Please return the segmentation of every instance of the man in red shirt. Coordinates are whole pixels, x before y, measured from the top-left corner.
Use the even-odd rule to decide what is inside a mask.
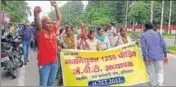
[[[36,33],[38,44],[38,57],[37,55],[38,60],[40,81],[40,86],[53,86],[56,76],[58,68],[57,48],[57,30],[60,25],[61,21],[61,16],[60,11],[56,2],[55,1],[51,1],[51,4],[54,8],[55,6],[56,12],[57,20],[55,24],[53,24],[52,20],[48,17],[46,17],[42,18],[42,25],[40,25],[40,21],[39,14],[41,11],[40,7],[36,6],[34,10],[35,23],[36,27]]]

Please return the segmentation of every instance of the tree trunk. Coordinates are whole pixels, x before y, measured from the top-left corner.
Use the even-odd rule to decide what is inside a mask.
[[[169,15],[169,21],[168,26],[168,30],[170,30],[169,34],[170,33],[171,35],[171,27],[170,29],[171,25],[171,17],[172,13],[171,15],[172,11],[172,0],[170,0],[170,4]]]
[[[133,30],[135,33],[135,27],[134,29],[135,24],[133,19]]]
[[[126,20],[125,27],[127,28],[128,15],[128,0],[127,0],[127,4],[126,11]]]
[[[162,30],[163,26],[163,21],[164,9],[164,0],[162,2],[162,9],[161,18],[160,31],[160,32],[162,36],[162,32],[163,28]]]
[[[68,1],[69,5],[69,17],[68,21],[69,19],[69,25],[70,23],[70,7],[71,3],[69,2]]]
[[[153,9],[154,1],[152,0],[151,3],[151,18],[150,16],[151,19],[152,24],[153,22]]]

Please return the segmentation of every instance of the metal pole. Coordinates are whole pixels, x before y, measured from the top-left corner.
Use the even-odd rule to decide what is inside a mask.
[[[170,32],[171,35],[171,27],[170,29],[171,25],[171,21],[172,9],[172,0],[170,0],[170,5],[169,14],[169,18],[168,29]]]
[[[175,48],[176,42],[176,29],[175,31],[175,35],[174,46]]]
[[[162,30],[163,24],[163,20],[164,8],[164,0],[162,2],[162,8],[161,19],[160,30],[161,36],[162,34]]]

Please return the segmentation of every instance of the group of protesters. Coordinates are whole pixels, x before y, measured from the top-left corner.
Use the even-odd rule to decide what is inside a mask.
[[[58,35],[57,41],[58,43],[59,49],[71,49],[84,50],[101,51],[116,47],[117,46],[118,46],[131,42],[131,40],[129,36],[127,34],[127,29],[123,27],[121,29],[120,27],[120,32],[118,34],[118,29],[115,28],[113,23],[109,23],[108,22],[107,27],[101,26],[97,26],[95,27],[97,28],[88,30],[84,25],[81,21],[80,24],[81,33],[77,35],[78,34],[74,34],[74,30],[75,30],[73,26],[71,25],[65,25],[61,26],[61,27],[58,32],[59,32]],[[106,31],[104,30],[107,29]]]
[[[113,25],[113,23],[109,23],[105,26],[107,27],[102,26],[98,26],[94,29],[90,29],[89,31],[82,21],[80,21],[80,25],[81,33],[77,35],[74,34],[74,30],[75,30],[73,25],[61,25],[62,16],[58,7],[58,5],[55,1],[51,1],[51,6],[55,7],[57,20],[54,22],[48,17],[43,17],[41,20],[42,23],[40,23],[40,19],[39,15],[42,10],[39,6],[36,6],[34,10],[35,30],[35,34],[37,42],[38,48],[38,55],[37,55],[39,70],[40,82],[40,86],[53,86],[55,81],[55,78],[59,79],[59,85],[62,85],[62,73],[61,69],[60,58],[61,58],[60,53],[62,49],[67,49],[86,50],[101,51],[116,47],[125,44],[132,42],[130,38],[127,33],[127,29],[123,27],[119,31]],[[143,34],[141,36],[141,45],[142,53],[150,79],[149,85],[154,86],[161,86],[164,80],[164,75],[163,62],[168,63],[167,56],[166,46],[163,38],[159,32],[153,30],[153,25],[150,21],[145,24],[145,29]],[[155,75],[152,70],[154,70],[151,68],[155,68],[155,72],[158,80],[154,80],[153,74],[154,75]],[[106,32],[105,28],[107,28]]]

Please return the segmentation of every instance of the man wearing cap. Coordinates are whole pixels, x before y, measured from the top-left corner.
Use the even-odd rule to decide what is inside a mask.
[[[58,68],[58,64],[57,51],[57,30],[60,25],[61,21],[61,16],[60,11],[56,2],[55,1],[51,1],[51,5],[56,8],[56,13],[57,19],[55,24],[53,24],[52,20],[48,17],[46,17],[42,18],[42,25],[40,25],[40,21],[39,14],[41,11],[40,7],[35,7],[34,12],[35,21],[36,29],[36,33],[38,44],[38,57],[37,55],[38,61],[40,81],[40,86],[53,86],[56,76]]]

